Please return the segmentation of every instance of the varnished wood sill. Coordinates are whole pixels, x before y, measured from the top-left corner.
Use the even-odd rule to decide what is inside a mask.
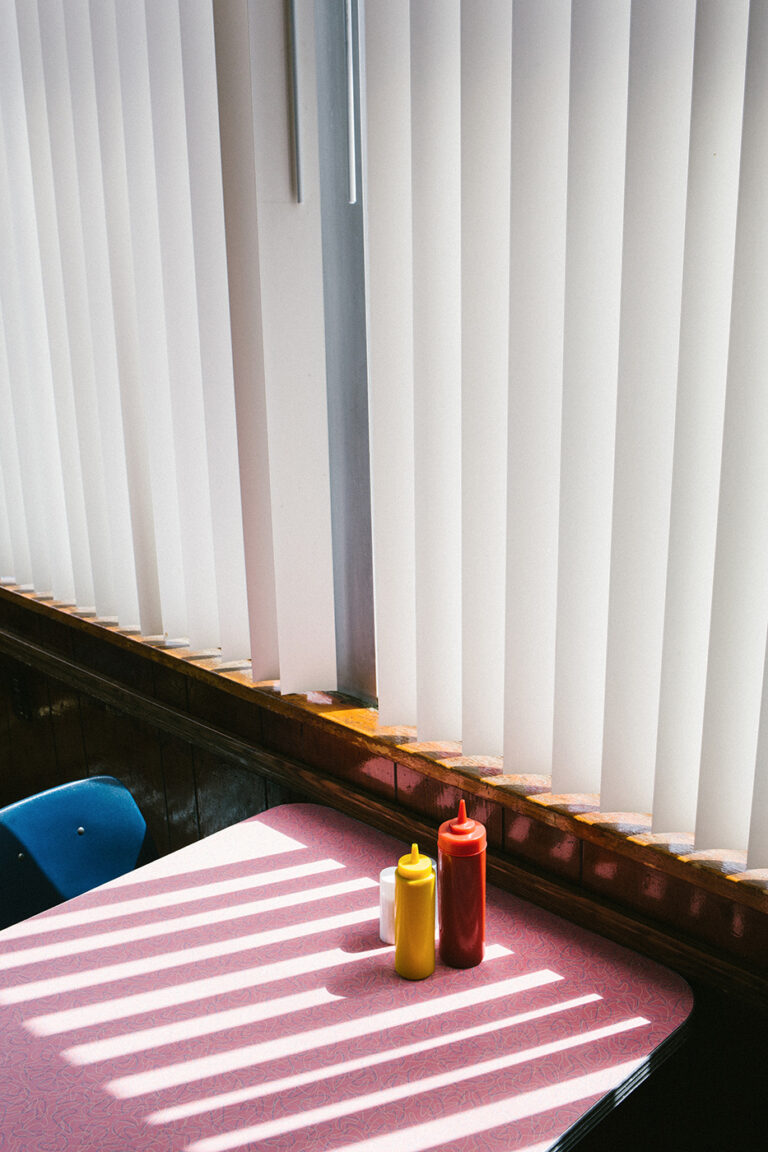
[[[759,912],[768,913],[768,870],[746,872],[742,853],[693,852],[689,838],[653,835],[648,815],[632,813],[601,813],[594,795],[553,795],[549,790],[549,777],[504,774],[500,759],[462,757],[460,744],[418,743],[414,729],[406,727],[379,727],[377,711],[341,694],[321,692],[282,696],[273,682],[253,683],[247,661],[224,663],[212,651],[196,652],[180,644],[163,644],[162,639],[120,630],[113,622],[84,617],[69,606],[42,599],[15,586],[0,587],[0,600],[62,623],[129,653],[136,654],[242,699],[250,699],[274,713],[342,737],[373,757],[387,758],[415,769],[419,774],[495,802],[508,811],[526,817],[726,899]]]

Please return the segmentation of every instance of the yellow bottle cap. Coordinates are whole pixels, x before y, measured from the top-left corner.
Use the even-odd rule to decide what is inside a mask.
[[[410,880],[417,880],[424,879],[432,873],[432,865],[429,857],[420,854],[416,842],[411,847],[411,853],[400,857],[398,864],[398,873],[404,878]]]

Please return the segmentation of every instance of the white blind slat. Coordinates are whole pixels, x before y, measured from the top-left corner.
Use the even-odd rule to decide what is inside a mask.
[[[35,469],[37,454],[29,449],[34,437],[35,420],[29,403],[28,371],[18,322],[13,315],[11,253],[5,246],[10,239],[9,230],[6,226],[7,210],[7,173],[4,161],[0,157],[0,246],[6,249],[0,263],[0,278],[3,282],[0,298],[3,314],[3,325],[6,338],[7,388],[4,405],[9,439],[14,438],[13,450],[8,444],[3,445],[12,469],[18,464],[20,507],[24,516],[24,538],[18,533],[15,559],[18,570],[15,574],[20,584],[33,588],[40,595],[51,594],[50,572],[47,543],[47,528],[42,500],[40,472]]]
[[[750,11],[729,357],[713,595],[695,840],[697,848],[744,848],[748,841],[751,796],[754,781],[768,610],[768,454],[765,449],[765,431],[768,426],[768,331],[764,320],[768,306],[768,216],[765,210],[765,173],[768,162],[768,8],[754,3]]]
[[[460,42],[460,8],[458,0],[423,0],[411,6],[411,107],[413,266],[413,311],[417,709],[418,736],[421,741],[461,740],[461,467],[461,250],[456,241],[461,229]]]
[[[262,310],[281,692],[303,692],[336,686],[336,665],[327,412],[326,404],[323,296],[318,175],[317,106],[314,49],[314,5],[304,0],[296,4],[296,48],[299,136],[303,202],[296,204],[288,96],[287,45],[283,4],[276,0],[259,0],[249,6]]]
[[[240,490],[242,503],[252,676],[257,681],[279,678],[279,669],[266,410],[253,129],[250,118],[241,113],[252,106],[248,0],[216,0],[214,6],[224,197],[239,461]]]
[[[195,261],[189,167],[187,148],[179,7],[175,0],[146,6],[148,58],[157,204],[173,439],[187,619],[187,635],[193,650],[219,646],[219,625],[213,553],[213,540],[202,378],[201,345],[197,310]]]
[[[754,784],[752,794],[746,865],[748,869],[760,869],[768,867],[768,663],[763,670],[762,696]],[[768,655],[768,644],[766,650]]]
[[[749,4],[745,1],[729,5],[705,4],[697,6],[684,267],[669,549],[657,751],[653,806],[653,829],[692,831],[695,825],[712,592],[729,336]]]
[[[95,94],[101,154],[106,229],[109,254],[116,348],[119,368],[120,396],[140,629],[144,635],[159,635],[163,630],[157,570],[151,486],[141,385],[136,290],[132,259],[130,218],[115,14],[113,4],[90,5]]]
[[[3,471],[0,467],[0,584],[13,582],[13,573],[14,567],[11,528],[9,519]],[[4,369],[0,367],[0,373]]]
[[[120,395],[117,352],[104,193],[88,0],[68,0],[64,7],[64,18],[71,98],[88,304],[92,337],[94,378],[104,473],[104,487],[109,520],[109,532],[115,612],[122,627],[135,627],[139,621],[139,614]]]
[[[11,179],[8,169],[6,149],[0,132],[0,303],[3,313],[10,402],[9,427],[15,436],[16,446],[15,458],[19,465],[30,564],[29,575],[36,592],[41,595],[52,592],[46,517],[43,498],[38,442],[35,436],[35,421],[32,409],[25,334],[23,324],[13,219],[11,213],[9,184]]]
[[[27,345],[31,409],[33,413],[40,457],[46,477],[43,498],[47,527],[51,588],[55,598],[71,604],[75,595],[72,561],[67,530],[67,512],[53,398],[52,368],[49,349],[41,253],[34,200],[31,149],[33,139],[26,122],[22,92],[24,83],[19,39],[15,35],[10,61],[4,60],[4,68],[10,63],[10,73],[3,81],[15,89],[16,114],[13,118],[14,128],[7,137],[14,157],[14,174],[11,195],[18,242],[19,272]],[[17,4],[17,21],[20,14]]]
[[[3,124],[2,295],[7,353],[16,428],[19,461],[24,489],[27,531],[34,584],[38,594],[52,594],[73,599],[73,579],[68,545],[58,447],[50,398],[51,376],[39,243],[37,235],[29,142],[25,112],[19,40],[15,8],[11,0],[5,0],[0,6],[0,102]],[[44,461],[49,464],[50,488],[43,481]]]
[[[506,772],[549,772],[551,768],[553,729],[555,632],[565,260],[569,73],[571,6],[569,0],[516,0],[513,6],[512,69],[509,380],[504,755]]]
[[[552,789],[556,793],[598,793],[601,773],[610,561],[612,493],[614,459],[629,48],[630,0],[590,0],[574,5],[571,38],[568,192],[557,621]]]
[[[56,211],[69,339],[71,373],[96,613],[104,617],[117,617],[111,528],[106,479],[107,461],[105,457],[99,413],[96,358],[98,340],[94,330],[89,293],[86,248],[86,236],[95,238],[95,229],[83,218],[88,206],[82,205],[76,148],[76,138],[67,54],[63,4],[55,3],[46,7],[36,30],[32,25],[34,17],[29,8],[27,34],[31,37],[39,33],[47,105]]]
[[[0,298],[0,462],[8,523],[10,554],[10,566],[4,574],[12,575],[19,586],[32,586],[32,572],[27,533],[22,479],[15,432],[6,345],[2,303]]]
[[[141,0],[109,0],[115,12],[131,236],[131,250],[135,281],[140,381],[151,485],[155,543],[163,632],[173,639],[187,636],[186,594],[182,553],[164,300],[159,219],[153,138],[145,8]]]
[[[695,13],[693,0],[670,5],[663,0],[648,0],[632,6],[617,417],[603,762],[601,781],[602,810],[651,812],[657,734],[679,339]]]
[[[210,0],[180,4],[181,39],[195,267],[195,282],[203,396],[203,416],[210,498],[213,559],[221,652],[224,660],[242,659],[249,653],[249,639],[240,492],[224,220],[213,16]]]
[[[61,459],[66,516],[73,575],[73,599],[80,608],[94,607],[94,597],[82,476],[80,460],[63,278],[56,211],[49,128],[37,10],[34,6],[21,6],[17,9],[26,114],[30,140],[30,154],[38,237],[40,248],[58,444]]]
[[[508,0],[464,0],[461,11],[461,217],[462,509],[462,748],[464,756],[502,755],[503,741],[504,635],[500,622],[504,620],[506,515],[507,389],[509,355],[509,190],[512,28],[512,10]]]
[[[363,84],[366,108],[364,203],[366,229],[368,361],[377,684],[380,725],[416,725],[415,563],[413,401],[413,322],[411,177],[410,13],[408,0],[368,0],[362,10],[365,53]]]

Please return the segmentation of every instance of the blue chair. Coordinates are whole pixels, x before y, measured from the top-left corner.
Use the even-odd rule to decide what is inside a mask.
[[[62,785],[10,805],[0,811],[0,928],[18,922],[123,874],[157,856],[143,816],[127,788],[114,777],[99,776]]]

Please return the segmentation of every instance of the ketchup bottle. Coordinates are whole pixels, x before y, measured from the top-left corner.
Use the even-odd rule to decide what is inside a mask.
[[[484,825],[467,817],[465,802],[461,799],[458,816],[441,824],[438,833],[438,880],[439,952],[441,960],[447,965],[458,968],[469,968],[481,962],[484,954],[485,916],[486,831]]]

